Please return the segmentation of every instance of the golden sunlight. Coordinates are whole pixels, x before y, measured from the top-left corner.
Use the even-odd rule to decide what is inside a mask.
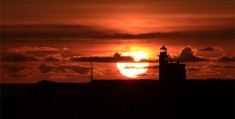
[[[117,63],[117,67],[121,74],[127,77],[134,78],[138,77],[138,76],[142,75],[147,72],[149,64],[148,62],[138,62],[141,61],[143,59],[148,59],[147,54],[141,51],[136,51],[138,52],[127,52],[122,54],[122,56],[129,56],[133,57],[135,62],[131,63]]]

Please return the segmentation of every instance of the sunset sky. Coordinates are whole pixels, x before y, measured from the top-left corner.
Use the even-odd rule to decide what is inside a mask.
[[[1,70],[1,83],[33,83],[42,80],[50,80],[60,82],[80,82],[89,81],[90,71],[90,62],[73,60],[74,58],[87,57],[106,58],[113,57],[114,53],[118,52],[122,53],[140,51],[145,52],[151,62],[147,72],[139,76],[137,79],[158,79],[158,62],[159,48],[164,44],[168,48],[168,52],[172,59],[180,59],[181,62],[186,64],[187,74],[187,79],[207,79],[211,78],[222,79],[235,79],[234,19],[235,20],[234,8],[234,0],[167,0],[2,0],[1,3]],[[115,62],[109,62],[105,60],[101,62],[97,60],[94,63],[94,79],[133,79],[123,76],[118,70]]]

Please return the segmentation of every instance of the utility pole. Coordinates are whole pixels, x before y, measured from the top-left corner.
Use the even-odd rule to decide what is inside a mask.
[[[90,81],[94,80],[93,79],[93,66],[92,59],[90,62],[91,68]]]

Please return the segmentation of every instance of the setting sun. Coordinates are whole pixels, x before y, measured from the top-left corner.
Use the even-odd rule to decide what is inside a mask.
[[[147,60],[148,59],[147,54],[141,51],[136,51],[138,52],[127,52],[122,54],[122,56],[129,56],[133,57],[133,58],[135,62],[131,63],[117,63],[117,67],[121,74],[127,77],[134,78],[138,77],[138,76],[142,75],[147,72],[149,64],[148,62],[138,62],[141,61],[143,59]]]

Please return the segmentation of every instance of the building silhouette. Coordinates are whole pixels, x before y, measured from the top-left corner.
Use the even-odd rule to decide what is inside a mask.
[[[186,80],[186,75],[185,64],[179,64],[179,61],[178,61],[175,63],[168,63],[168,61],[167,48],[163,45],[164,46],[160,48],[159,63],[159,80],[174,80],[172,81]]]

